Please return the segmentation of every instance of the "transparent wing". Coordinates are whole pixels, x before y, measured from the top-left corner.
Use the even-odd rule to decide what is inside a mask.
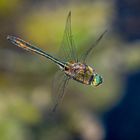
[[[93,49],[94,48],[96,47],[103,37],[107,31],[108,30],[105,30],[94,43],[94,44],[91,45],[85,52],[81,57],[80,61],[84,63],[85,63],[88,56],[91,52]]]
[[[53,83],[52,89],[53,99],[53,106],[51,110],[53,112],[55,112],[58,106],[62,101],[64,97],[65,93],[66,86],[67,86],[70,79],[70,78],[65,75],[65,74],[60,71],[59,73],[58,71],[54,78]]]
[[[71,12],[69,12],[66,22],[64,33],[60,49],[59,54],[61,59],[65,61],[71,61],[78,62],[78,59],[76,47],[73,39],[71,27]]]

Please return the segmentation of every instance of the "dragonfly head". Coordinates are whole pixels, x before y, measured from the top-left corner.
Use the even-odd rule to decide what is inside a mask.
[[[92,85],[97,86],[98,86],[103,83],[103,79],[100,75],[96,73],[97,74],[92,75],[95,76],[93,78]]]

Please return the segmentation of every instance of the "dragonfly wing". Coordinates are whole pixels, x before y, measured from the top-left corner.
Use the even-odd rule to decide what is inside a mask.
[[[62,41],[59,54],[60,54],[60,57],[66,61],[73,61],[77,62],[78,60],[76,47],[73,39],[71,27],[71,12],[69,12],[66,22],[65,28]]]
[[[64,97],[65,93],[66,86],[67,86],[70,79],[70,78],[65,75],[64,73],[60,72],[58,74],[58,71],[54,78],[52,89],[53,99],[54,102],[53,107],[51,110],[53,112],[55,112],[58,106],[62,101]]]
[[[105,30],[94,43],[94,44],[91,45],[85,52],[81,57],[81,61],[85,63],[88,56],[91,52],[93,49],[94,48],[96,47],[103,37],[107,31],[108,30]]]

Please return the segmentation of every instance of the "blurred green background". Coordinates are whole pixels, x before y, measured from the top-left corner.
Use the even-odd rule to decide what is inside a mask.
[[[116,1],[99,0],[87,1],[74,1],[54,0],[50,1],[46,0],[0,0],[0,140],[82,140],[104,140],[107,134],[106,123],[103,123],[104,115],[120,102],[125,95],[124,89],[125,90],[127,81],[125,76],[129,73],[134,73],[140,69],[140,43],[138,41],[129,42],[121,36],[121,28],[118,27],[117,19],[119,19]],[[88,64],[94,67],[98,73],[104,77],[104,83],[100,86],[96,88],[80,84],[72,80],[67,88],[67,93],[62,103],[53,117],[49,115],[49,109],[52,103],[52,97],[51,90],[53,78],[58,69],[56,66],[45,59],[36,55],[33,55],[18,48],[10,43],[6,39],[7,35],[12,35],[17,36],[41,48],[47,52],[56,56],[60,47],[65,25],[67,14],[71,9],[72,15],[72,30],[75,42],[77,46],[79,53],[82,53],[89,45],[93,43],[102,32],[107,29],[108,32],[96,48],[88,61]]]

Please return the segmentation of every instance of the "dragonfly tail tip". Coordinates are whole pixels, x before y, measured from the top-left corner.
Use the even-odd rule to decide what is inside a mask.
[[[8,35],[7,38],[7,40],[13,40],[14,38],[14,36]]]
[[[10,39],[10,35],[8,35],[7,38],[8,41]]]

